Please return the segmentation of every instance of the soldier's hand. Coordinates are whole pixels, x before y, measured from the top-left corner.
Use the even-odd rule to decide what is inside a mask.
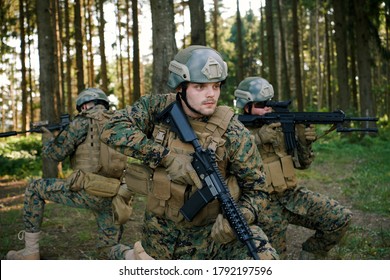
[[[277,144],[278,140],[278,132],[277,128],[281,127],[281,123],[279,122],[275,123],[272,123],[268,125],[264,125],[260,128],[259,132],[259,136],[262,143],[263,144],[269,144],[267,143]]]
[[[310,142],[314,142],[315,141],[317,137],[315,129],[315,126],[312,124],[309,125],[309,126],[305,128],[305,133],[304,131],[306,141]]]
[[[54,138],[54,136],[51,131],[50,131],[45,127],[42,126],[41,129],[42,135],[43,133],[43,138],[49,140]]]
[[[211,232],[211,236],[213,239],[215,241],[222,244],[226,244],[236,239],[235,235],[228,221],[224,218],[222,214],[219,214],[212,228]]]
[[[177,154],[171,151],[170,151],[168,155],[162,159],[161,164],[165,167],[167,172],[169,176],[172,181],[179,184],[192,185],[198,188],[202,188],[202,183],[199,178],[196,172],[191,164],[192,158],[191,156],[182,154]]]

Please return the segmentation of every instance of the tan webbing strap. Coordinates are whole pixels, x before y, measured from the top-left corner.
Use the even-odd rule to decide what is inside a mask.
[[[219,135],[217,136],[221,137],[226,131],[231,119],[234,115],[234,113],[229,106],[218,106],[214,114],[213,115],[209,120],[204,130],[208,130],[212,134],[210,135],[214,135],[215,131],[217,131]]]

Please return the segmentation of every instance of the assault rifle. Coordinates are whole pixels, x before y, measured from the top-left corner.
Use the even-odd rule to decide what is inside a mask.
[[[256,246],[253,240],[252,233],[250,228],[232,197],[224,180],[217,166],[215,159],[215,153],[211,150],[202,148],[197,137],[181,107],[177,102],[173,102],[157,116],[156,120],[170,125],[172,131],[178,135],[181,141],[192,144],[195,151],[192,155],[193,157],[192,165],[202,182],[203,188],[199,189],[185,202],[180,211],[187,221],[192,221],[195,216],[210,202],[217,198],[220,203],[225,216],[239,240],[246,245],[251,255],[255,259],[259,259]]]
[[[64,129],[70,122],[70,115],[68,114],[63,114],[59,117],[61,118],[61,122],[56,124],[49,124],[49,121],[45,121],[33,122],[30,125],[31,129],[30,130],[22,131],[12,131],[1,133],[0,134],[0,138],[5,137],[14,136],[18,134],[24,134],[29,132],[36,133],[40,133],[42,132],[41,128],[44,127],[48,129],[50,131],[55,131]]]
[[[289,112],[288,107],[291,103],[291,101],[283,101],[279,102],[275,101],[268,101],[266,104],[267,107],[272,107],[275,111],[262,115],[253,115],[247,114],[238,116],[238,120],[243,123],[247,127],[259,127],[265,124],[280,122],[285,138],[287,152],[291,154],[297,146],[297,143],[295,137],[295,124],[303,124],[307,125],[314,124],[331,124],[334,126],[329,131],[336,129],[337,132],[354,132],[358,131],[363,132],[378,132],[378,128],[368,128],[370,127],[362,128],[363,127],[355,128],[347,127],[346,124],[352,122],[374,122],[378,121],[378,118],[372,117],[347,117],[343,111],[339,110],[332,112]]]

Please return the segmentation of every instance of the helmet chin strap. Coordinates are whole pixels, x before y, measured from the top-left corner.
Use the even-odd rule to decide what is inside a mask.
[[[203,114],[195,109],[189,104],[186,96],[187,92],[186,93],[187,88],[186,85],[183,84],[181,87],[182,89],[182,91],[177,93],[177,94],[176,98],[179,103],[179,97],[180,95],[180,99],[183,100],[186,105],[193,113],[203,116]]]

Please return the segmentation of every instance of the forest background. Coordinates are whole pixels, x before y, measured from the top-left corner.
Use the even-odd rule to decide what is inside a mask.
[[[379,134],[369,136],[357,133],[349,137],[343,137],[339,134],[328,135],[315,143],[316,159],[310,171],[298,172],[301,184],[335,198],[352,209],[354,214],[354,224],[343,244],[331,256],[335,259],[390,259],[390,171],[388,156],[390,148],[388,118],[390,106],[389,63],[390,0],[267,0],[249,1],[191,0],[187,1],[171,0],[34,0],[0,0],[0,132],[29,130],[32,122],[43,120],[58,124],[61,114],[76,115],[75,102],[78,92],[87,87],[100,87],[107,93],[117,109],[130,105],[142,95],[167,93],[168,64],[178,50],[192,44],[206,45],[217,49],[228,63],[229,75],[220,103],[234,107],[233,91],[243,78],[249,76],[262,76],[272,83],[276,92],[275,100],[293,100],[291,111],[330,111],[341,109],[351,116],[375,116],[380,118],[376,124]],[[9,251],[21,245],[15,236],[22,226],[21,210],[26,182],[30,178],[63,176],[59,167],[41,156],[41,137],[27,133],[27,137],[0,138],[0,259]],[[47,233],[42,256],[48,259],[100,259],[93,246],[95,236],[93,216],[90,212],[58,205],[48,204],[45,213],[44,229]],[[126,235],[126,241],[134,242],[139,236],[145,199],[140,197],[135,199],[135,214],[125,226],[135,235]],[[311,233],[289,229],[290,258],[296,258],[300,248],[300,240]],[[237,9],[244,3],[254,9]],[[69,169],[69,163],[65,161],[63,168],[66,173]],[[151,35],[146,42],[142,39],[146,32]],[[140,18],[150,19],[146,25]]]

